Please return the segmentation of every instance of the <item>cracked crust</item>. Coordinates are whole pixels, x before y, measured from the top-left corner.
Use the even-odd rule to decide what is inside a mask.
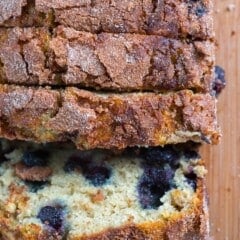
[[[202,39],[208,39],[213,37],[212,0],[202,0],[198,1],[186,0],[169,0],[165,1],[147,0],[142,1],[138,0],[113,0],[115,1],[101,0],[94,1],[86,0],[77,1],[69,0],[64,1],[60,0],[49,1],[47,0],[37,0],[33,1],[27,0],[9,0],[0,2],[0,26],[11,27],[15,27],[44,26],[53,27],[60,24],[74,28],[78,30],[96,33],[100,32],[123,33],[130,33],[153,34],[176,38],[181,37],[188,37]]]
[[[210,41],[196,41],[176,40],[158,36],[151,36],[132,34],[111,34],[107,33],[95,34],[80,32],[70,28],[57,27],[52,35],[46,28],[26,28],[0,29],[0,83],[6,83],[28,85],[75,85],[100,89],[119,91],[149,90],[160,91],[190,89],[199,92],[210,92],[211,82],[213,78],[214,54],[214,44]]]
[[[204,141],[217,143],[219,139],[219,133],[216,121],[216,99],[208,94],[195,94],[191,91],[185,90],[166,94],[144,93],[114,94],[100,94],[74,88],[67,88],[63,90],[52,90],[45,88],[31,88],[15,86],[0,85],[0,136],[10,139],[21,139],[38,142],[71,141],[75,143],[77,147],[81,149],[104,148],[124,148],[128,146],[144,145],[154,146],[181,142],[185,142],[189,140],[198,141]]]

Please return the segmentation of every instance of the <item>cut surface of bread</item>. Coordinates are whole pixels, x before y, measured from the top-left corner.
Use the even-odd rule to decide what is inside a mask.
[[[0,85],[0,136],[9,139],[25,140],[44,143],[46,142],[67,141],[72,141],[80,149],[107,148],[107,149],[116,148],[120,149],[130,146],[154,146],[184,142],[191,140],[199,142],[217,143],[220,136],[216,118],[216,98],[208,94],[194,94],[192,91],[184,90],[177,92],[170,92],[166,94],[144,93],[115,94],[107,93],[99,93],[82,90],[75,88],[68,88],[61,90],[53,90],[46,88],[35,88],[4,85]]]
[[[213,37],[212,0],[200,0],[196,1],[190,0],[168,0],[164,1],[134,0],[115,0],[111,1],[107,0],[94,0],[96,1],[84,0],[79,1],[73,0],[34,0],[6,0],[0,2],[0,26],[9,27],[15,27],[46,26],[52,28],[60,24],[68,27],[72,27],[78,30],[96,33],[102,32],[121,33],[135,33],[160,35],[172,37],[186,37],[204,39]]]
[[[214,54],[214,43],[210,41],[192,41],[184,39],[178,40],[163,37],[159,36],[134,34],[116,34],[106,33],[94,34],[77,31],[71,28],[57,27],[53,32],[45,28],[22,28],[0,29],[0,82],[4,83],[24,85],[54,85],[58,86],[75,85],[83,87],[89,87],[102,90],[105,89],[113,91],[130,91],[145,90],[164,91],[186,89],[191,89],[197,92],[209,92],[213,78]]]
[[[70,148],[60,148],[36,145],[16,144],[9,147],[6,142],[2,142],[1,158],[0,175],[0,233],[1,239],[47,239],[86,240],[84,239],[119,240],[125,239],[152,240],[172,239],[177,240],[207,239],[208,233],[208,215],[206,201],[205,182],[204,177],[206,172],[203,162],[197,152],[189,145],[169,146],[152,148],[140,148],[128,149],[121,153],[97,150],[81,152]]]

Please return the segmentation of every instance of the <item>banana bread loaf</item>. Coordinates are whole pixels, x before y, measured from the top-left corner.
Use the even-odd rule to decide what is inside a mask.
[[[204,175],[206,171],[198,153],[189,147],[169,146],[145,149],[129,149],[120,154],[97,150],[84,152],[68,149],[55,149],[47,146],[41,147],[31,145],[31,148],[16,145],[14,149],[8,150],[5,144],[2,153],[4,160],[0,166],[0,238],[6,240],[56,240],[60,239],[71,240],[122,240],[126,239],[137,240],[208,240],[208,216]]]
[[[72,27],[78,30],[96,33],[102,32],[121,33],[135,33],[159,35],[176,38],[181,37],[185,37],[201,39],[208,39],[213,37],[212,0],[177,0],[155,1],[146,0],[142,1],[138,0],[115,0],[111,1],[107,0],[94,0],[96,1],[84,0],[79,1],[73,0],[34,0],[6,0],[0,2],[0,26],[9,27],[15,27],[46,26],[52,28],[60,24],[68,27]]]
[[[128,146],[134,146],[138,145],[143,146],[153,146],[171,143],[185,142],[189,140],[198,141],[203,141],[217,143],[219,138],[218,127],[216,121],[216,99],[208,94],[194,94],[192,91],[186,90],[164,94],[146,93],[138,93],[118,94],[89,92],[85,90],[80,90],[76,88],[68,88],[60,90],[53,90],[46,88],[30,88],[10,85],[0,85],[0,136],[9,139],[19,139],[39,142],[70,141],[74,142],[78,148],[82,149],[105,148],[124,148]]]
[[[111,34],[107,33],[95,34],[80,32],[70,28],[58,27],[52,33],[44,28],[26,28],[0,29],[0,83],[12,83],[24,85],[73,85],[118,91],[145,90],[152,90],[159,91],[189,89],[200,92],[208,92],[213,78],[214,54],[214,44],[209,41],[199,41],[177,40],[166,38],[159,36],[150,36],[134,34]]]

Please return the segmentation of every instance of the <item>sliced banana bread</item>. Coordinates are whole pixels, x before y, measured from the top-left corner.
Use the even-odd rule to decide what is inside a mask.
[[[0,26],[11,27],[47,26],[53,28],[59,24],[72,27],[78,30],[96,33],[102,32],[121,33],[131,33],[154,34],[172,37],[184,37],[204,39],[213,37],[212,0],[167,0],[163,1],[137,0],[93,0],[95,1],[87,0],[50,0],[5,0],[0,2]]]
[[[45,88],[32,88],[4,85],[0,85],[0,136],[10,139],[28,140],[38,142],[71,141],[75,143],[78,148],[82,149],[105,148],[109,149],[114,148],[124,148],[130,146],[155,146],[188,141],[188,140],[217,143],[219,139],[219,131],[216,120],[216,98],[208,94],[195,94],[191,91],[185,90],[165,94],[143,93],[116,94],[91,92],[74,88],[68,88],[60,90],[53,90]]]
[[[0,180],[0,235],[2,240],[19,239],[23,240],[32,239],[47,240],[51,239],[84,240],[121,240],[125,239],[138,240],[200,240],[207,239],[208,233],[208,217],[204,176],[206,172],[203,162],[197,152],[187,145],[150,148],[142,148],[128,149],[121,153],[97,150],[84,152],[68,149],[45,146],[30,146],[16,144],[15,149],[4,146],[1,153]]]
[[[24,28],[0,29],[0,83],[13,83],[23,85],[74,85],[104,90],[125,91],[148,90],[161,91],[185,89],[191,89],[198,92],[209,92],[213,78],[214,54],[214,44],[210,41],[193,41],[184,39],[180,40],[176,40],[159,36],[152,36],[136,34],[114,34],[108,33],[94,34],[77,31],[71,28],[58,27],[52,32],[45,28]]]

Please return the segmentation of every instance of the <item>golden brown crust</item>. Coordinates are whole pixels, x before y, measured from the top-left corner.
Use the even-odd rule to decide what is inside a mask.
[[[53,27],[59,24],[72,27],[78,30],[93,32],[131,33],[152,34],[157,34],[172,37],[188,37],[202,39],[212,38],[213,34],[212,13],[212,0],[189,1],[177,0],[158,1],[124,0],[116,0],[112,1],[104,0],[91,1],[87,0],[76,1],[68,0],[53,0],[55,1],[41,0],[30,1],[24,0],[9,0],[0,2],[0,26],[11,27],[15,27],[44,26]]]
[[[206,203],[206,197],[205,181],[201,179],[198,180],[197,196],[193,203],[191,209],[171,216],[167,219],[154,222],[149,222],[141,224],[135,224],[133,223],[119,228],[111,229],[105,231],[91,236],[81,236],[72,238],[67,237],[68,240],[125,240],[129,239],[134,240],[190,240],[194,239],[199,240],[207,240],[209,235],[208,224],[208,209]],[[33,224],[25,226],[16,225],[16,222],[11,217],[11,215],[7,216],[0,207],[0,235],[2,239],[13,240],[33,240],[62,239],[56,232],[52,232],[41,230],[39,226]]]
[[[74,88],[67,88],[61,91],[38,88],[29,88],[16,86],[0,85],[0,136],[10,139],[21,139],[39,142],[70,141],[74,142],[78,148],[82,149],[103,148],[124,148],[128,146],[153,146],[181,142],[185,142],[189,140],[201,141],[218,142],[219,136],[218,128],[216,123],[215,104],[216,99],[208,94],[195,94],[190,91],[182,91],[166,94],[144,93],[118,94],[99,94]]]
[[[59,27],[54,30],[53,36],[46,28],[26,28],[0,29],[0,82],[24,85],[76,85],[98,89],[105,89],[119,91],[151,90],[158,91],[189,89],[200,92],[209,92],[212,79],[213,79],[214,51],[214,44],[210,41],[203,41],[177,40],[156,36],[151,36],[132,34],[112,34],[108,33],[94,34],[81,32],[68,28]]]

